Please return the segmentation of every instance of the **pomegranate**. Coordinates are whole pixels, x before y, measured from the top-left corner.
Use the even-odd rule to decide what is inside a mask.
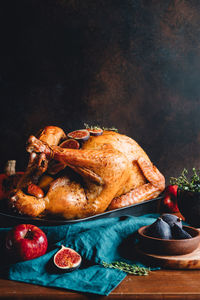
[[[163,206],[163,210],[167,212],[179,212],[179,209],[177,203],[177,192],[178,186],[176,185],[170,185],[166,187],[164,193],[164,197],[162,205]]]

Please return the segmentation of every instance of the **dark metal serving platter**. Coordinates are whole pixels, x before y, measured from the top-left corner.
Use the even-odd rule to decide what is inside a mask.
[[[41,218],[33,218],[26,216],[15,214],[9,211],[2,207],[0,207],[0,226],[4,227],[8,227],[16,225],[20,223],[29,223],[34,224],[40,226],[61,225],[68,224],[72,224],[85,221],[103,218],[118,217],[127,215],[138,216],[145,214],[152,213],[157,213],[159,210],[160,202],[163,197],[162,196],[149,200],[144,201],[130,206],[117,209],[92,216],[80,219],[72,220],[68,220],[60,218],[55,219],[49,217]]]

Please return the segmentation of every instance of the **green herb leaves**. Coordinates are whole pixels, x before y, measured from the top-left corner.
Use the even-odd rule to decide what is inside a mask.
[[[178,185],[179,188],[183,190],[195,192],[200,192],[200,170],[196,170],[195,168],[192,169],[193,173],[192,176],[189,178],[187,177],[188,173],[187,169],[184,169],[181,174],[178,178],[172,177],[170,179],[170,184],[174,185]]]
[[[149,274],[150,270],[146,268],[135,265],[131,265],[124,262],[117,262],[109,263],[103,262],[102,265],[106,268],[112,268],[120,270],[125,272],[129,274],[140,276],[145,276]]]
[[[88,124],[84,123],[85,128],[88,129],[94,130],[99,129],[103,129],[105,131],[112,131],[119,132],[117,131],[119,130],[114,127],[106,128],[108,127],[100,127],[99,125],[93,126],[89,126]]]
[[[98,125],[94,126],[90,126],[86,123],[84,123],[85,128],[88,129],[94,130],[102,128]]]

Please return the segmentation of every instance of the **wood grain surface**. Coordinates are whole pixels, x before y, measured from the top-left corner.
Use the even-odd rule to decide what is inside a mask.
[[[179,255],[173,256],[174,255],[169,256],[163,255],[158,255],[150,253],[148,253],[138,248],[137,250],[138,252],[143,258],[149,262],[152,262],[159,266],[162,266],[163,268],[178,269],[200,269],[200,244],[197,249],[191,253],[183,255]]]
[[[69,291],[62,289],[47,288],[34,285],[4,280],[0,279],[0,299],[26,299],[30,300],[37,299],[46,299],[50,300],[54,299],[58,300],[63,299],[73,300],[78,299],[135,299],[146,300],[155,299],[179,299],[181,300],[186,299],[195,300],[200,299],[200,286],[199,282],[200,274],[199,270],[161,270],[157,271],[152,271],[149,276],[127,276],[109,296],[102,296],[88,295]]]

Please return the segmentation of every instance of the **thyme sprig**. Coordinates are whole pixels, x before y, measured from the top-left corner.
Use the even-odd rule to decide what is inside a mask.
[[[120,270],[125,272],[129,274],[140,276],[145,276],[149,274],[150,270],[150,269],[138,266],[139,265],[131,265],[127,263],[123,262],[116,262],[118,261],[111,263],[102,262],[102,265],[106,268],[111,268]]]
[[[102,127],[98,125],[92,126],[90,126],[86,123],[84,123],[85,128],[88,129],[94,130],[103,129],[105,132],[105,130],[109,131],[113,131],[118,132],[118,129],[114,127]]]
[[[118,132],[118,129],[114,127],[102,127],[103,130],[107,131],[111,131]]]
[[[98,125],[92,126],[90,126],[86,123],[84,123],[85,128],[88,129],[95,130],[100,129],[102,128]]]
[[[170,180],[170,184],[174,185],[178,185],[179,188],[183,190],[195,192],[200,192],[200,170],[196,170],[195,168],[192,168],[192,171],[193,173],[189,179],[188,176],[188,170],[184,168],[180,176],[176,178],[175,177],[171,177]]]

